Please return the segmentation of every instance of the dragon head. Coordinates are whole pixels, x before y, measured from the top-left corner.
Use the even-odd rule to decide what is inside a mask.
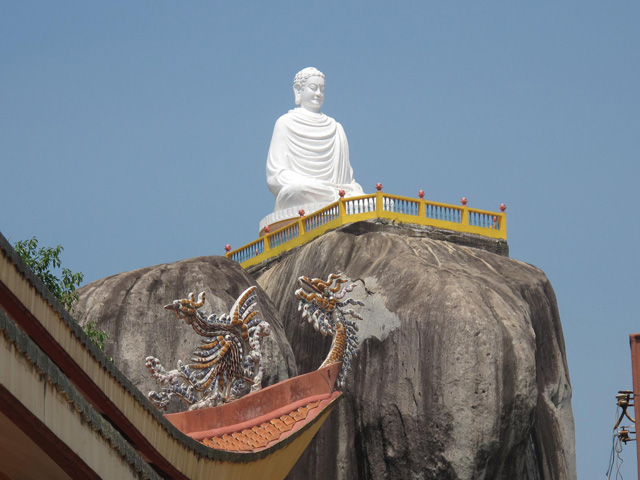
[[[201,292],[198,296],[198,300],[196,302],[194,293],[189,293],[187,299],[174,300],[171,304],[165,305],[164,309],[173,311],[179,319],[184,319],[187,324],[190,325],[197,314],[197,309],[204,305],[205,297],[205,293]]]
[[[341,274],[331,274],[327,280],[302,276],[298,280],[301,287],[295,291],[295,296],[300,300],[298,309],[302,311],[302,318],[307,320],[314,326],[315,330],[320,332],[324,335],[333,337],[331,350],[320,368],[341,361],[343,365],[338,377],[338,386],[343,385],[348,371],[351,367],[350,361],[356,354],[358,346],[357,333],[358,328],[355,322],[344,317],[348,315],[355,319],[361,319],[360,315],[355,312],[350,308],[344,309],[347,305],[363,305],[362,302],[351,299],[344,299],[347,293],[352,291],[356,283],[344,288],[340,287],[348,281],[340,278]]]
[[[340,286],[348,281],[340,278],[339,274],[331,274],[327,281],[317,278],[311,278],[304,276],[299,277],[298,281],[301,287],[295,291],[295,295],[300,301],[298,310],[302,311],[302,317],[307,319],[314,327],[318,331],[324,335],[335,334],[335,323],[333,318],[333,314],[338,304]]]

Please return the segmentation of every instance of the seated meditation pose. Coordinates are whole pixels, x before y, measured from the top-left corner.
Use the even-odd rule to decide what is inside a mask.
[[[314,67],[308,67],[296,74],[293,84],[295,102],[298,107],[281,116],[276,122],[268,154],[266,170],[268,188],[276,196],[274,212],[263,219],[260,224],[261,232],[266,225],[278,228],[287,220],[298,217],[301,209],[309,214],[339,199],[339,190],[344,190],[346,197],[364,194],[362,187],[353,179],[353,171],[349,161],[349,150],[346,136],[341,124],[321,112],[324,97],[325,75]]]

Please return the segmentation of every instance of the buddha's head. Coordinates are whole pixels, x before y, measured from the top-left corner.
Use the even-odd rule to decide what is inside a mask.
[[[295,104],[308,111],[316,113],[320,113],[321,108],[324,100],[324,95],[325,75],[314,67],[308,67],[295,74],[293,85]]]

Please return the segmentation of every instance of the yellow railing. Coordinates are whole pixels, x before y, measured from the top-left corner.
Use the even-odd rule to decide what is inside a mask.
[[[261,238],[233,251],[229,251],[226,256],[238,262],[245,268],[262,262],[283,252],[304,244],[332,229],[348,224],[371,219],[382,218],[404,223],[409,223],[480,235],[486,237],[506,240],[506,214],[475,209],[464,206],[457,206],[424,200],[386,194],[380,191],[374,194],[355,197],[343,198],[307,216],[302,216],[293,223],[265,235]]]

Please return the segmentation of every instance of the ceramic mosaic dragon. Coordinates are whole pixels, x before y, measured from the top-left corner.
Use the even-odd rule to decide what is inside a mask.
[[[350,360],[357,354],[358,342],[357,333],[358,327],[355,321],[347,319],[347,315],[355,319],[363,319],[351,308],[343,309],[349,305],[364,305],[361,301],[357,301],[350,298],[345,299],[346,294],[355,289],[356,283],[344,288],[340,287],[349,281],[340,278],[340,274],[331,274],[326,281],[318,278],[299,277],[298,281],[301,286],[294,294],[300,300],[298,309],[302,311],[303,320],[306,317],[316,330],[326,336],[330,334],[333,338],[331,349],[320,368],[342,361],[343,365],[337,379],[337,386],[343,388],[348,372],[351,368]]]
[[[152,391],[148,395],[150,400],[160,409],[166,409],[171,397],[177,396],[190,405],[189,410],[215,406],[232,401],[246,394],[260,389],[263,373],[261,346],[262,338],[270,334],[270,325],[262,319],[257,304],[256,287],[250,287],[239,296],[228,315],[224,314],[219,318],[214,314],[208,316],[198,308],[204,305],[205,292],[200,293],[196,302],[193,292],[189,294],[187,299],[176,300],[164,308],[172,311],[194,329],[197,334],[203,337],[202,343],[193,353],[193,363],[186,365],[179,361],[177,370],[166,371],[157,358],[150,356],[146,358],[146,367],[159,384],[164,388],[159,392]]]
[[[190,405],[189,410],[216,406],[230,402],[246,394],[261,389],[263,370],[261,346],[262,339],[270,333],[270,325],[261,318],[257,305],[256,287],[251,287],[239,296],[228,315],[208,315],[199,309],[204,305],[205,293],[201,292],[196,301],[194,293],[190,293],[187,299],[176,300],[163,308],[173,311],[177,317],[192,327],[197,334],[203,337],[202,344],[193,352],[192,363],[186,365],[179,360],[177,369],[168,371],[163,367],[158,359],[152,356],[146,357],[146,367],[162,388],[159,392],[153,391],[148,394],[149,399],[160,409],[166,409],[171,397],[176,396]],[[364,305],[362,302],[344,297],[355,288],[356,284],[341,288],[348,281],[340,278],[340,274],[331,274],[327,280],[302,276],[298,280],[301,287],[295,291],[303,319],[307,319],[315,329],[324,335],[333,337],[331,349],[320,368],[342,362],[342,366],[337,379],[337,387],[343,387],[353,358],[357,353],[358,343],[356,322],[347,318],[362,319],[349,305]]]

